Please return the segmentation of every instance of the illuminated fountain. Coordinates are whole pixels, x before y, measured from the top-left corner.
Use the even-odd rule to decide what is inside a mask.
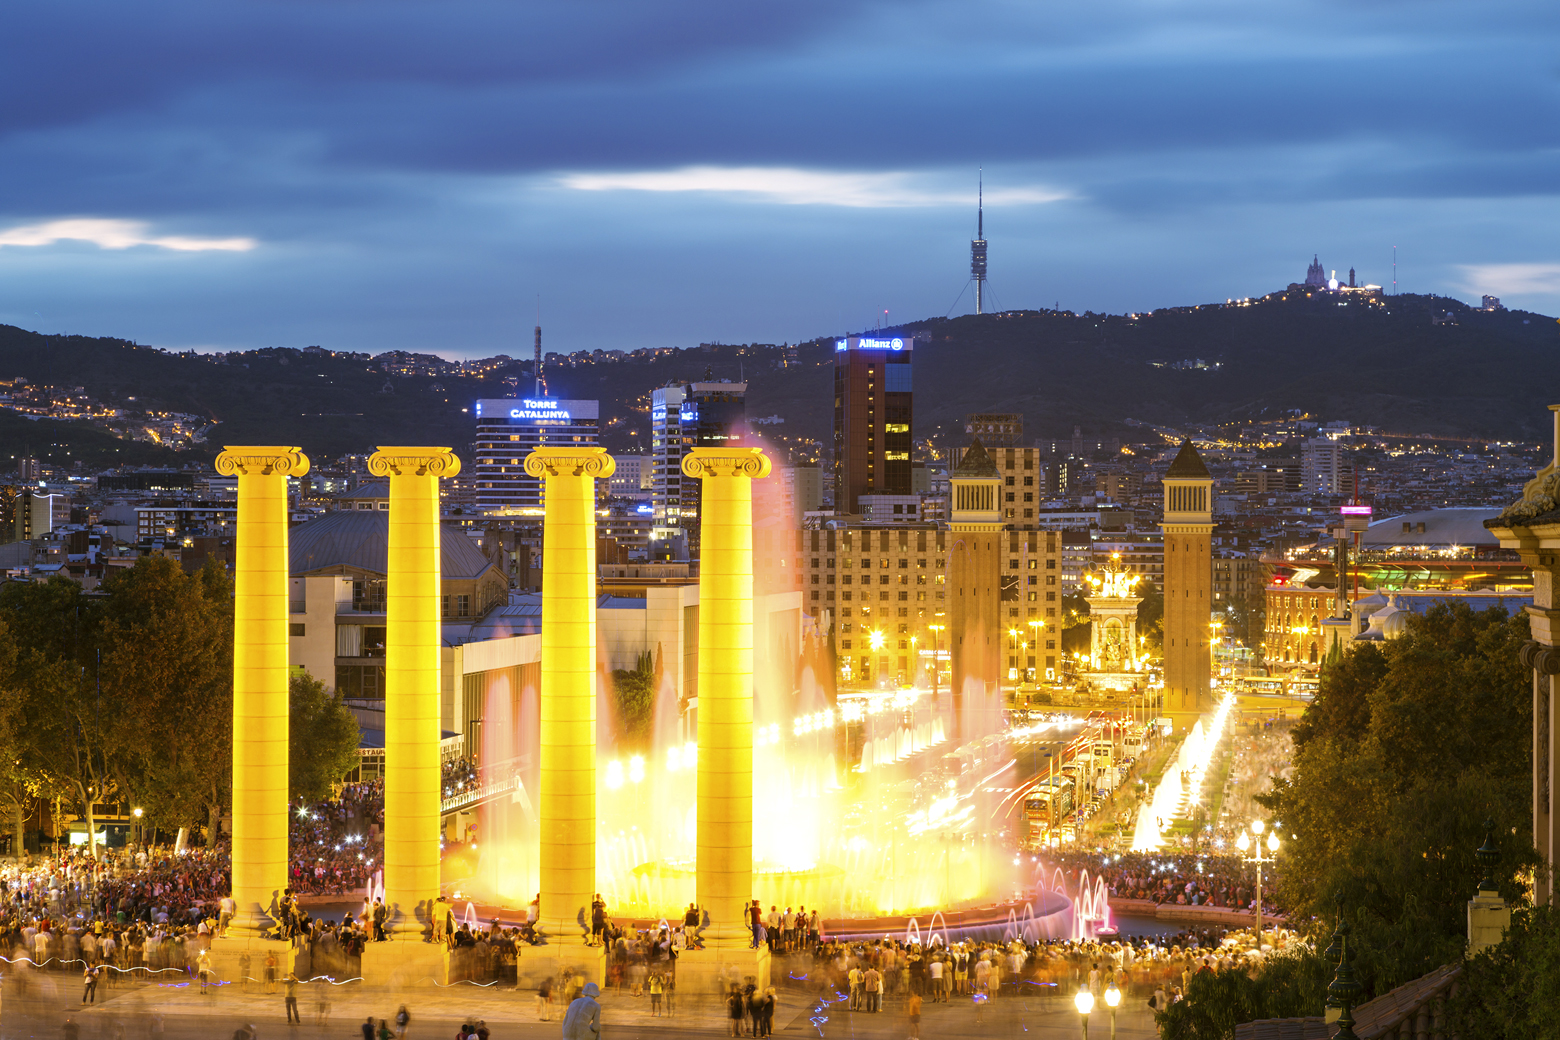
[[[1223,738],[1230,711],[1234,704],[1234,696],[1226,696],[1211,717],[1211,725],[1205,731],[1201,718],[1195,723],[1166,769],[1148,804],[1139,811],[1132,847],[1133,851],[1152,851],[1160,848],[1164,840],[1160,823],[1190,816],[1201,800],[1204,777],[1218,743]]]
[[[928,912],[987,902],[1017,891],[1018,871],[997,822],[1013,759],[996,712],[978,726],[966,719],[967,744],[953,746],[952,698],[945,685],[936,697],[928,687],[835,693],[826,632],[812,627],[810,618],[778,639],[755,639],[752,717],[752,895],[767,908],[805,907],[833,920]],[[644,746],[615,747],[608,671],[597,668],[596,885],[615,917],[679,920],[696,895],[697,808],[695,795],[700,749],[680,714],[678,691],[656,668],[650,735]],[[486,690],[481,759],[484,774],[497,762],[521,775],[513,797],[489,801],[478,807],[479,860],[470,885],[481,898],[513,908],[523,907],[537,891],[537,690],[511,689],[508,678]],[[758,568],[779,564],[758,558]]]

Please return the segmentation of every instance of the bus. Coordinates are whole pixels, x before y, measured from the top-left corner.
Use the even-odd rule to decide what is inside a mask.
[[[1041,832],[1056,828],[1073,813],[1075,805],[1073,780],[1065,776],[1058,775],[1041,779],[1028,793],[1025,799],[1025,814],[1030,826],[1031,836],[1037,838]]]

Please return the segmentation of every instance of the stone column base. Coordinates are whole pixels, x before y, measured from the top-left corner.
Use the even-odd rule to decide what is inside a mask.
[[[520,992],[534,994],[545,978],[554,979],[553,997],[555,1009],[560,1008],[563,995],[558,983],[566,968],[573,975],[582,975],[581,989],[585,983],[595,982],[605,994],[607,988],[605,948],[574,943],[552,943],[538,946],[520,946],[517,961],[517,987]]]
[[[743,987],[751,976],[760,993],[770,985],[770,952],[766,946],[757,949],[745,948],[711,948],[686,950],[677,958],[676,987],[679,997],[690,998],[724,997],[732,985]]]
[[[242,958],[247,951],[249,957],[248,976],[250,984],[265,984],[266,961],[269,954],[276,954],[276,978],[279,982],[295,969],[296,951],[290,941],[238,936],[212,939],[209,958],[215,981],[223,983],[241,983],[245,982]]]
[[[361,960],[363,981],[368,985],[400,988],[420,986],[447,985],[450,981],[450,950],[442,943],[434,943],[411,939],[393,940],[368,943],[364,948]]]

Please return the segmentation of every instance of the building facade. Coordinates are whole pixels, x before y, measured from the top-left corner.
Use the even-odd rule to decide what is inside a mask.
[[[540,514],[543,506],[542,479],[526,475],[523,465],[525,457],[537,447],[594,446],[599,440],[599,402],[593,401],[534,398],[477,400],[476,404],[475,474],[475,504],[481,512]]]
[[[884,335],[879,337],[853,336],[837,341],[835,349],[834,418],[835,513],[859,514],[859,496],[873,492],[908,495],[912,493],[911,452],[913,338]]]
[[[719,447],[745,444],[748,438],[745,410],[746,383],[720,382],[701,382],[665,386],[651,392],[652,453],[650,483],[653,524],[650,541],[666,546],[682,538],[687,551],[697,552],[701,481],[682,475],[682,459],[692,447]]]

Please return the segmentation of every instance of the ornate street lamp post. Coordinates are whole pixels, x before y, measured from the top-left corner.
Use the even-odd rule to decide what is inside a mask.
[[[1272,855],[1264,856],[1262,835],[1265,828],[1264,821],[1254,819],[1249,826],[1249,833],[1244,829],[1235,843],[1245,862],[1254,865],[1256,869],[1256,931],[1255,942],[1256,948],[1261,949],[1262,917],[1263,913],[1262,898],[1262,868],[1264,864],[1276,863],[1276,855],[1281,843],[1276,830],[1269,831],[1266,841],[1266,848]],[[1247,856],[1248,849],[1253,855]]]

